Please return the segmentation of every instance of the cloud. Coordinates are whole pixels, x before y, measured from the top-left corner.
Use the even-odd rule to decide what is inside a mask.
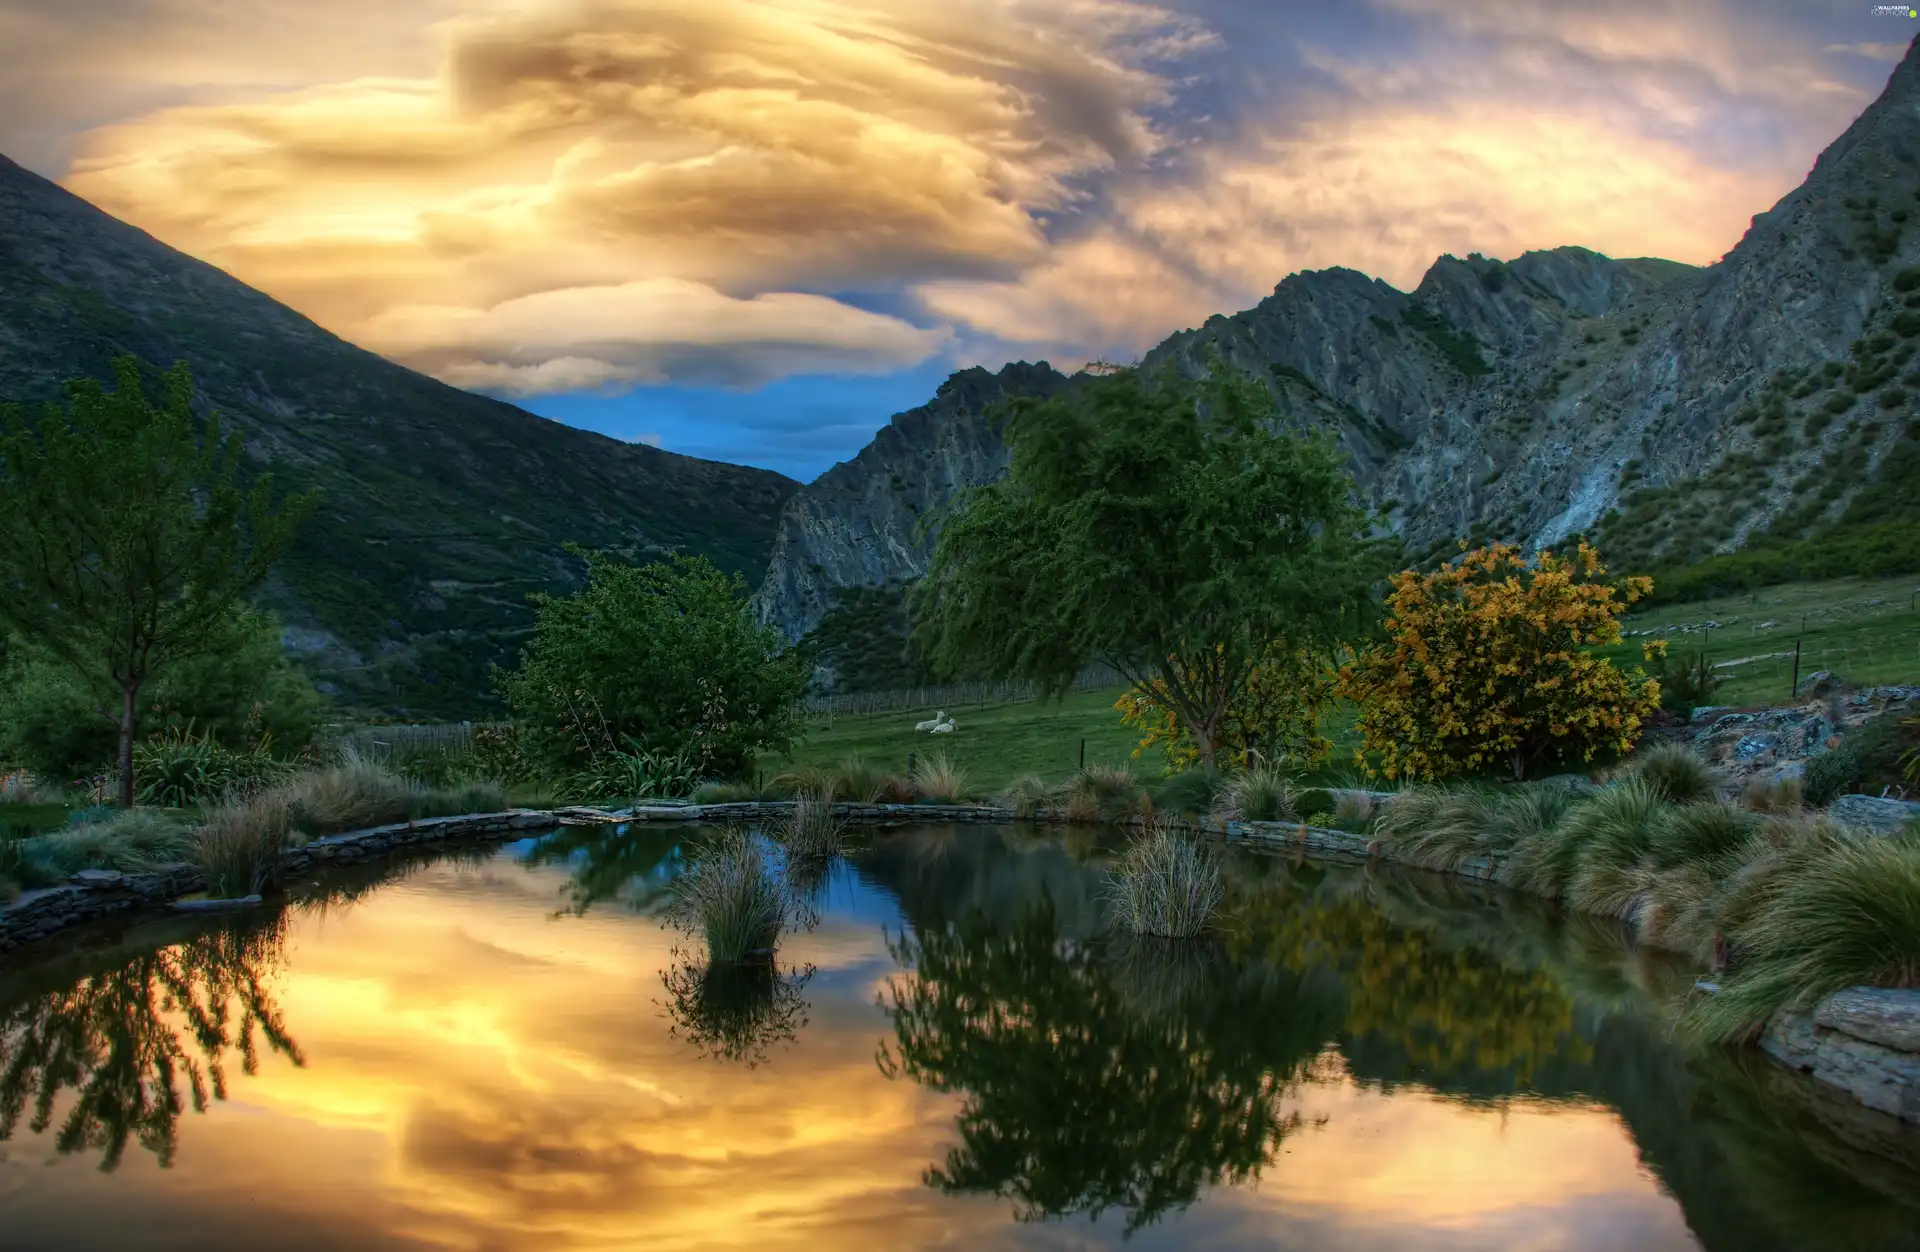
[[[333,329],[459,383],[521,389],[727,374],[744,385],[779,371],[836,368],[860,351],[873,369],[921,360],[938,337],[822,299],[937,276],[1013,277],[1047,250],[1041,217],[1086,203],[1086,180],[1149,161],[1166,143],[1151,117],[1171,90],[1147,64],[1205,44],[1205,32],[1162,10],[1116,0],[957,0],[934,7],[914,1],[605,2],[475,7],[442,24],[439,68],[428,76],[351,77],[238,101],[167,108],[88,133],[65,184],[80,195],[283,299]],[[507,343],[499,336],[530,308],[561,320]],[[634,321],[608,356],[605,316],[614,310]],[[754,333],[742,334],[718,313],[745,316]]]
[[[944,329],[926,330],[816,295],[779,293],[738,300],[697,282],[662,277],[610,286],[543,291],[480,310],[448,305],[409,305],[383,312],[365,322],[358,338],[372,348],[417,364],[458,385],[514,394],[538,394],[673,380],[752,385],[807,369],[830,368],[854,372],[883,372],[917,364],[938,350],[949,335]]]

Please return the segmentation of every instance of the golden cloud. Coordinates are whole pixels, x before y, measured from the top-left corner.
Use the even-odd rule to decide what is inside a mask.
[[[459,382],[526,388],[643,381],[718,370],[741,382],[805,367],[889,369],[926,358],[943,337],[830,299],[825,293],[884,288],[927,275],[1015,275],[1046,251],[1036,215],[1078,203],[1077,179],[1141,162],[1162,145],[1145,115],[1168,88],[1136,63],[1204,39],[1168,13],[1120,0],[839,3],[835,0],[632,0],[570,5],[532,1],[470,10],[439,28],[444,50],[436,75],[323,83],[246,102],[170,108],[88,134],[65,185],[113,213],[277,296],[330,328]],[[578,318],[583,333],[570,341],[562,321],[525,333],[533,314]]]

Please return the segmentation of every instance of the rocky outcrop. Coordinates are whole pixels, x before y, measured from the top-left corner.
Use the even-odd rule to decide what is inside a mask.
[[[938,509],[962,491],[997,480],[1007,471],[1008,452],[990,420],[992,406],[1008,398],[1056,394],[1069,380],[1045,362],[1008,365],[996,375],[978,367],[953,374],[928,405],[897,415],[853,461],[839,463],[786,503],[778,519],[767,575],[755,598],[756,613],[792,640],[812,629],[834,607],[833,590],[848,586],[882,586],[919,577],[938,534]]]
[[[1171,336],[1145,358],[1195,371],[1211,353],[1269,383],[1290,423],[1331,432],[1345,448],[1366,501],[1384,507],[1414,557],[1439,552],[1458,535],[1544,545],[1606,526],[1610,512],[1626,510],[1608,551],[1636,562],[1677,561],[1736,547],[1798,505],[1835,517],[1876,473],[1915,416],[1913,346],[1920,295],[1896,287],[1895,276],[1920,265],[1920,145],[1920,59],[1911,49],[1881,97],[1824,153],[1805,183],[1764,214],[1720,262],[1703,269],[1656,259],[1613,259],[1576,246],[1529,253],[1509,261],[1442,256],[1410,293],[1346,268],[1292,274],[1255,307]],[[814,624],[832,588],[914,576],[926,547],[900,539],[903,527],[1005,462],[969,412],[948,414],[936,403],[896,421],[868,450],[803,490],[788,505],[760,602],[763,616],[794,635]],[[1636,517],[1635,493],[1689,485],[1682,508]],[[943,450],[948,438],[978,449],[970,459]]]
[[[1857,987],[1830,995],[1810,1013],[1779,1014],[1762,1037],[1762,1047],[1777,1059],[1843,1091],[1863,1105],[1920,1126],[1920,990]]]

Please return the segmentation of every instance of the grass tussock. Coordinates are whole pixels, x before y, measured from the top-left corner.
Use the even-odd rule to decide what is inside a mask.
[[[769,823],[769,833],[791,860],[824,860],[842,854],[846,841],[846,825],[834,812],[834,801],[827,795],[797,797],[788,812]]]
[[[1030,820],[1052,806],[1054,797],[1052,788],[1040,775],[1029,773],[1014,780],[999,797],[1001,804],[1013,810],[1018,817]]]
[[[1208,845],[1179,833],[1164,819],[1154,822],[1131,843],[1114,868],[1109,893],[1118,920],[1131,933],[1174,939],[1192,939],[1204,933],[1213,923],[1225,897],[1225,882],[1218,860]]]
[[[1154,808],[1152,797],[1125,766],[1093,765],[1079,770],[1069,777],[1063,788],[1064,804],[1068,821],[1083,824],[1122,822],[1137,816],[1150,816]]]
[[[277,790],[246,799],[237,799],[219,803],[209,810],[202,825],[195,832],[194,858],[206,878],[210,895],[222,898],[237,898],[260,893],[273,878],[283,852],[294,837],[293,817],[288,791]]]
[[[1155,809],[1170,813],[1195,816],[1207,814],[1213,809],[1226,780],[1225,776],[1217,770],[1195,767],[1168,776],[1152,793]]]
[[[102,869],[133,873],[144,872],[162,864],[189,860],[193,840],[185,825],[155,810],[137,809],[115,812],[56,831],[16,841],[16,851],[28,885],[45,885],[83,869]],[[39,874],[26,866],[39,866]]]
[[[1631,775],[1647,782],[1667,803],[1684,804],[1717,798],[1721,783],[1721,777],[1706,761],[1683,745],[1670,744],[1651,749],[1636,757],[1630,767]]]
[[[1214,816],[1223,820],[1252,821],[1290,821],[1299,817],[1295,793],[1285,772],[1278,767],[1262,764],[1230,777],[1221,788],[1214,807]]]
[[[765,798],[769,793],[751,783],[745,782],[708,782],[696,789],[691,798],[692,803],[701,805],[748,802],[755,802]]]
[[[797,764],[768,780],[766,791],[769,796],[784,798],[825,795],[830,798],[838,798],[841,782],[838,770],[831,766],[815,764]]]
[[[1804,808],[1804,791],[1802,782],[1796,778],[1778,778],[1755,777],[1748,782],[1741,794],[1741,802],[1752,812],[1766,814],[1781,814],[1798,812]]]
[[[972,797],[968,772],[943,752],[934,752],[917,759],[910,774],[909,780],[919,799],[940,803],[953,804],[965,802]]]
[[[1853,986],[1920,987],[1920,846],[1904,839],[1841,835],[1828,838],[1823,851],[1786,873],[1772,874],[1758,892],[1759,898],[1730,936],[1740,961],[1717,994],[1695,1004],[1689,1014],[1689,1027],[1715,1040],[1751,1037],[1779,1009],[1809,1009],[1828,994]]]
[[[1500,807],[1491,796],[1477,790],[1436,786],[1404,790],[1383,807],[1377,826],[1378,834],[1399,857],[1419,866],[1442,871],[1454,871],[1473,858],[1494,856],[1506,851],[1495,843]]]
[[[793,905],[760,843],[743,828],[735,827],[715,835],[696,851],[690,867],[672,882],[667,921],[687,933],[701,935],[711,962],[728,963],[770,960]]]

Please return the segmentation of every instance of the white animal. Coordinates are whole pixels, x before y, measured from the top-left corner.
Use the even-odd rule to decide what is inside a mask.
[[[944,721],[945,717],[944,711],[940,711],[934,719],[918,722],[915,727],[916,731],[933,731]]]
[[[955,729],[956,723],[950,721],[943,722],[932,727],[931,733],[952,733]]]

